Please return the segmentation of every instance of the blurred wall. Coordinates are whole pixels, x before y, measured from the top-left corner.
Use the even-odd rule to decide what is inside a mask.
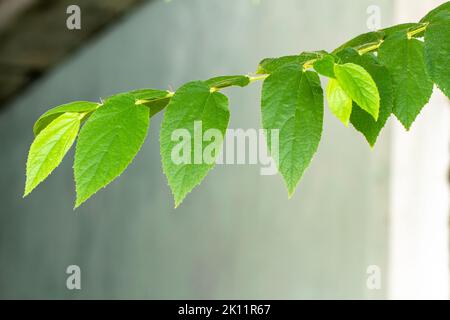
[[[450,194],[449,185],[450,101],[441,91],[436,88],[427,106],[423,108],[410,131],[406,132],[399,122],[392,122],[391,135],[390,174],[389,245],[389,282],[388,297],[394,299],[449,299],[449,210]],[[410,21],[417,21],[427,12],[445,2],[445,0],[432,0],[417,2],[413,7],[408,0],[396,0],[395,5],[395,23],[402,23]]]
[[[176,211],[160,165],[158,134],[162,115],[153,119],[147,141],[133,163],[122,176],[76,211],[72,210],[75,195],[72,170],[73,154],[28,198],[22,200],[27,150],[33,138],[32,125],[39,115],[52,106],[79,99],[97,99],[115,93],[141,87],[174,88],[191,79],[205,79],[211,76],[254,71],[259,60],[264,57],[297,53],[304,50],[331,49],[353,36],[367,31],[368,5],[380,5],[383,27],[391,23],[391,1],[369,0],[311,1],[277,0],[173,0],[153,2],[141,7],[107,32],[98,37],[14,101],[0,116],[0,202],[0,298],[7,298],[314,298],[381,298],[385,297],[387,257],[388,164],[389,130],[383,132],[373,152],[353,128],[346,128],[326,111],[323,137],[318,153],[291,201],[279,176],[260,176],[257,165],[222,165],[216,167]],[[260,128],[259,106],[260,83],[247,88],[229,90],[232,128]],[[82,291],[66,290],[66,267],[73,264],[80,265],[82,274]],[[375,264],[382,270],[382,286],[380,290],[369,290],[366,285],[367,267]]]

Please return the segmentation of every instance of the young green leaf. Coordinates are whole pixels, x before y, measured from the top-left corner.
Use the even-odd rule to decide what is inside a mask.
[[[394,89],[394,103],[393,112],[403,125],[408,130],[432,94],[433,84],[426,72],[424,58],[424,46],[422,42],[416,39],[408,39],[406,35],[398,34],[383,42],[379,49],[379,59],[382,64],[386,66],[391,75]]]
[[[64,113],[55,119],[43,129],[39,132],[31,146],[28,157],[26,169],[26,183],[24,197],[28,195],[37,185],[47,178],[50,173],[58,166],[74,142],[78,132],[83,114],[77,113]]]
[[[243,87],[247,86],[250,82],[250,80],[248,76],[240,75],[236,75],[234,76],[221,76],[212,78],[205,81],[206,84],[212,88],[216,88],[218,89],[227,87],[232,86],[236,86]]]
[[[204,179],[208,172],[214,167],[216,159],[220,151],[229,120],[228,98],[219,92],[211,92],[210,88],[205,82],[195,81],[186,84],[177,90],[166,110],[161,127],[160,140],[160,148],[163,169],[175,199],[175,207],[178,207],[187,194]],[[204,138],[202,132],[206,135],[213,134],[214,141]],[[208,153],[211,146],[215,147]],[[180,143],[179,138],[183,139]]]
[[[334,69],[336,77],[340,85],[350,98],[358,104],[362,109],[366,111],[376,120],[378,119],[380,104],[380,98],[378,89],[374,81],[368,72],[361,66],[351,63],[348,63],[340,65],[336,64]]]
[[[328,105],[333,114],[347,126],[352,112],[352,100],[341,87],[338,81],[334,79],[330,79],[326,88],[326,93],[327,97]]]
[[[450,11],[448,12],[442,12],[433,17],[425,32],[425,60],[428,73],[431,78],[444,93],[448,97],[450,98]]]
[[[378,136],[392,112],[393,104],[393,88],[392,81],[387,68],[378,63],[377,58],[370,54],[361,55],[354,49],[349,48],[339,53],[339,58],[345,63],[354,63],[362,66],[373,78],[379,90],[380,96],[380,107],[378,119],[376,122],[373,117],[354,103],[350,121],[355,128],[357,130],[363,134],[368,142],[372,147],[374,146]]]
[[[53,108],[49,110],[42,115],[41,115],[39,119],[35,122],[33,130],[36,137],[46,126],[47,126],[55,119],[60,116],[64,113],[68,112],[75,113],[87,113],[91,112],[95,110],[99,107],[99,103],[90,102],[86,101],[76,101]]]
[[[316,151],[320,142],[323,122],[323,93],[317,73],[309,71],[303,73],[301,65],[291,64],[277,70],[264,81],[262,93],[261,107],[263,128],[268,130],[267,139],[268,148],[277,164],[279,171],[283,177],[288,190],[289,196],[292,196],[298,183]],[[279,130],[279,150],[276,150],[277,145],[272,145],[270,130]]]
[[[76,148],[74,169],[77,197],[75,207],[79,206],[100,189],[108,184],[123,172],[132,161],[144,142],[149,124],[149,108],[142,105],[136,105],[134,96],[130,94],[120,94],[107,99],[103,106],[93,113],[81,130]]]
[[[315,61],[313,65],[315,70],[320,74],[327,77],[331,78],[335,78],[334,70],[335,60],[333,56],[328,54],[321,58],[316,61]]]

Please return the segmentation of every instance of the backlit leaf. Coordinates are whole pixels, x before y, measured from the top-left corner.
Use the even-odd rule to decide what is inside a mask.
[[[129,165],[141,147],[146,136],[149,124],[149,108],[143,105],[136,105],[134,96],[130,94],[120,94],[110,98],[90,117],[81,130],[76,148],[74,169],[77,197],[75,207],[79,206],[91,196],[121,174]]]
[[[340,85],[347,94],[349,96],[364,110],[367,111],[376,120],[378,119],[380,100],[378,89],[374,81],[368,72],[362,66],[351,63],[346,63],[341,65],[336,64],[334,69],[336,77]]]
[[[387,68],[378,63],[377,59],[374,55],[370,54],[359,55],[354,49],[349,48],[339,53],[339,56],[343,62],[351,62],[362,66],[373,78],[379,90],[380,96],[380,107],[378,119],[376,122],[371,115],[362,109],[354,102],[350,121],[355,128],[364,135],[371,146],[374,146],[378,136],[392,112],[393,104],[393,87],[391,78]]]
[[[46,112],[35,122],[33,130],[36,137],[47,125],[48,125],[55,119],[60,116],[65,112],[78,113],[87,113],[91,112],[95,110],[99,107],[99,103],[90,102],[86,101],[77,101],[59,106],[51,109]]]
[[[58,166],[74,142],[79,130],[80,124],[83,114],[75,113],[64,113],[54,120],[43,129],[39,133],[36,137],[30,148],[27,162],[26,177],[26,183],[24,196],[28,195],[37,185],[47,178],[50,173]]]
[[[328,105],[333,114],[347,126],[349,121],[352,110],[352,100],[341,87],[338,81],[334,79],[330,79],[327,86],[326,91]]]
[[[215,165],[215,160],[219,153],[218,148],[222,146],[223,138],[228,125],[229,118],[228,101],[227,97],[218,92],[211,92],[209,86],[201,81],[196,81],[185,84],[177,90],[166,109],[161,127],[160,142],[160,149],[162,160],[163,169],[175,199],[175,207],[179,206],[182,201],[189,192],[204,179],[207,174]],[[221,134],[220,141],[214,140],[218,147],[209,154],[210,158],[206,159],[205,149],[210,145],[212,141],[203,141],[202,133],[215,132]],[[185,138],[180,142],[178,138]],[[181,143],[182,148],[178,151]]]

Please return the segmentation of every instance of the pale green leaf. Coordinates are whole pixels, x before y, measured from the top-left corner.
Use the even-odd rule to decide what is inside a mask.
[[[276,162],[279,171],[283,177],[288,190],[289,196],[292,196],[305,170],[309,165],[320,141],[323,121],[323,93],[317,73],[309,71],[303,73],[302,66],[291,64],[278,69],[265,80],[263,86],[261,107],[263,128],[268,130],[267,137],[268,149]],[[270,130],[279,130],[279,146],[272,142]]]
[[[50,173],[58,166],[74,142],[78,132],[83,114],[75,113],[64,113],[55,119],[42,130],[39,133],[36,137],[30,148],[27,162],[26,175],[26,183],[24,196],[28,195],[37,185],[47,178]]]
[[[143,105],[136,105],[134,96],[130,94],[120,94],[110,98],[90,117],[81,130],[76,148],[74,170],[77,196],[76,207],[80,205],[100,189],[108,184],[123,172],[131,162],[141,147],[146,136],[149,124],[149,109]]]
[[[177,90],[165,112],[161,128],[160,139],[160,149],[162,160],[163,169],[175,199],[175,207],[179,206],[188,193],[206,177],[207,173],[215,166],[215,160],[219,153],[228,124],[229,119],[228,98],[219,92],[211,92],[210,88],[205,82],[195,81],[186,84]],[[206,149],[212,142],[203,140],[202,133],[213,132],[221,134],[220,141],[215,141],[217,147],[210,154],[206,154]],[[184,140],[180,141],[172,137],[178,133],[184,134]],[[184,147],[180,153],[173,154],[181,142]]]
[[[350,121],[357,130],[362,133],[371,146],[373,147],[378,137],[378,136],[392,112],[393,104],[393,87],[391,78],[388,69],[377,62],[377,58],[371,54],[360,55],[356,50],[349,48],[339,53],[339,58],[345,63],[351,62],[360,65],[371,75],[379,89],[380,97],[380,109],[378,119],[375,121],[371,115],[359,107],[357,104],[353,103],[353,107],[350,119]]]
[[[347,63],[341,65],[335,64],[335,72],[336,78],[342,88],[352,100],[356,102],[361,108],[369,113],[376,121],[378,118],[380,103],[380,98],[378,89],[374,81],[368,72],[361,66],[351,63]]]
[[[334,79],[330,79],[327,86],[326,91],[328,105],[332,113],[347,126],[349,121],[352,110],[352,100],[341,87],[338,81]]]
[[[47,125],[48,125],[55,119],[60,116],[65,112],[78,113],[87,113],[91,112],[95,110],[99,107],[99,103],[90,102],[86,101],[77,101],[59,106],[51,109],[46,112],[35,122],[33,130],[36,137]]]

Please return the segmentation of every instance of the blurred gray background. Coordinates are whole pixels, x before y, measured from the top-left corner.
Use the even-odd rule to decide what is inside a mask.
[[[159,152],[160,115],[152,119],[148,139],[133,163],[122,176],[76,211],[72,210],[75,196],[72,168],[73,152],[69,154],[61,166],[26,199],[22,199],[27,151],[33,139],[32,126],[39,115],[51,107],[74,100],[96,100],[111,94],[137,88],[175,88],[187,81],[219,75],[254,72],[259,60],[266,57],[298,53],[305,50],[332,49],[351,37],[367,31],[368,5],[380,5],[383,27],[392,23],[392,2],[387,0],[319,0],[315,1],[285,0],[180,0],[164,1],[147,2],[127,14],[120,22],[100,34],[3,108],[0,114],[0,298],[94,298],[211,299],[228,298],[243,299],[384,298],[386,294],[386,276],[380,290],[369,290],[366,285],[368,265],[378,265],[385,276],[388,262],[387,240],[389,129],[383,132],[374,150],[370,150],[364,139],[351,127],[347,129],[326,110],[323,138],[319,150],[292,199],[288,200],[284,185],[280,176],[260,176],[258,165],[218,165],[176,211],[161,166]],[[230,96],[231,128],[260,128],[259,101],[261,84],[257,83],[245,89],[235,88],[224,91]],[[69,291],[66,287],[66,267],[73,264],[81,266],[82,290]]]

